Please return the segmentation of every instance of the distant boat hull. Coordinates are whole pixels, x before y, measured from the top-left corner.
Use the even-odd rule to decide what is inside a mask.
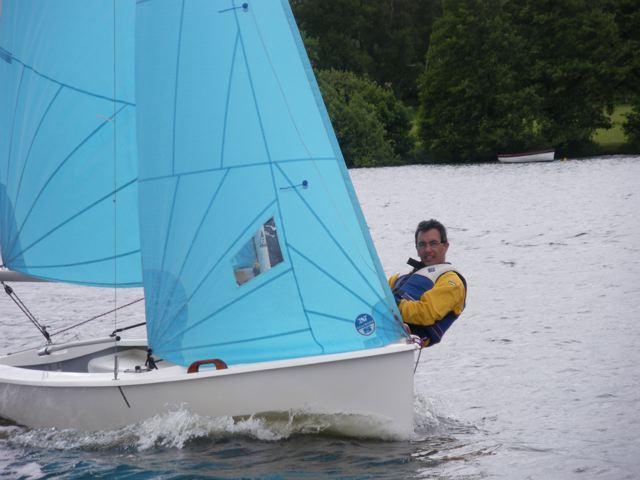
[[[175,365],[163,365],[158,370],[134,372],[135,365],[144,365],[144,341],[121,342],[118,380],[114,380],[112,346],[96,345],[73,347],[42,357],[33,351],[0,358],[0,416],[30,427],[72,428],[92,431],[119,428],[177,408],[183,408],[202,416],[228,416],[237,417],[263,413],[343,414],[371,417],[386,434],[407,439],[413,430],[413,384],[414,346],[410,344],[395,344],[371,350],[233,366],[222,370],[206,369],[196,373],[188,373],[186,368]],[[93,372],[46,371],[66,365],[76,369],[97,370]],[[44,359],[48,361],[35,367],[33,363]],[[23,369],[17,363],[33,366]]]
[[[515,163],[536,162],[540,162],[553,161],[555,154],[555,150],[543,150],[541,151],[535,151],[519,153],[507,154],[498,154],[498,160],[503,163]]]

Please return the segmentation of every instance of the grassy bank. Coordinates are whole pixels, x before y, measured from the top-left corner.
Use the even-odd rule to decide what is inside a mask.
[[[600,129],[596,131],[593,137],[594,142],[600,147],[601,153],[608,154],[624,153],[628,150],[627,143],[627,139],[624,133],[622,126],[626,119],[625,115],[631,111],[630,105],[621,105],[616,107],[610,117],[612,125],[610,129]]]
[[[624,132],[623,125],[626,120],[626,114],[630,113],[633,108],[629,105],[618,105],[609,117],[611,121],[611,127],[607,129],[597,129],[592,138],[594,144],[585,152],[573,155],[576,156],[608,155],[613,154],[639,154],[637,150],[632,149]],[[414,138],[416,147],[412,157],[408,163],[431,163],[429,158],[424,153],[419,132],[418,110],[415,107],[411,109],[411,128],[410,135]]]

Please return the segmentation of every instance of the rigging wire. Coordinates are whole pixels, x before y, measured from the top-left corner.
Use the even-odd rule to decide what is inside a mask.
[[[0,280],[0,283],[3,287],[5,292],[24,314],[46,339],[48,344],[52,343],[51,337],[58,335],[115,312],[135,304],[144,300],[144,297],[139,298],[128,303],[117,307],[113,309],[90,318],[52,333],[47,332],[47,326],[41,324],[25,304],[19,297],[11,286]],[[147,322],[143,322],[131,326],[113,329],[116,332],[144,325]]]
[[[116,104],[115,100],[117,92],[117,53],[116,20],[116,0],[113,0],[113,99],[113,115],[112,119],[113,123],[113,183],[114,189],[113,199],[114,253],[113,275],[114,303],[115,308],[111,311],[114,313],[114,332],[118,329],[117,320],[117,313],[119,309],[117,306],[117,133]],[[118,380],[118,342],[114,343],[114,380]]]
[[[422,351],[425,347],[424,348],[424,343],[420,337],[419,336],[411,335],[411,341],[415,344],[419,346],[419,349],[414,368],[413,372],[415,376],[417,368],[419,364],[420,358]]]
[[[110,314],[144,300],[144,296],[140,298],[135,300],[124,305],[119,306],[113,309],[80,322],[50,334],[52,336],[54,336],[88,323],[92,321]],[[117,324],[114,330],[117,330]]]
[[[31,322],[40,332],[45,338],[48,344],[52,343],[51,339],[51,335],[47,331],[46,326],[39,323],[36,318],[24,303],[17,295],[11,287],[3,281],[1,283],[4,289],[7,294]]]

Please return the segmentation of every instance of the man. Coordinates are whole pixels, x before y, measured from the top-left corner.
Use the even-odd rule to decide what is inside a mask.
[[[400,276],[396,274],[391,277],[389,281],[404,321],[409,327],[412,333],[422,338],[424,346],[430,346],[439,342],[446,331],[464,310],[467,290],[465,278],[446,262],[446,255],[449,245],[445,227],[439,221],[432,219],[418,224],[415,234],[415,243],[420,262],[410,259],[408,263],[415,268],[411,273]]]

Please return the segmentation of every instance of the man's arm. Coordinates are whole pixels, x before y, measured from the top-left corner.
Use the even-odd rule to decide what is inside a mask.
[[[457,316],[463,311],[465,303],[466,290],[462,281],[458,275],[454,272],[447,272],[439,277],[432,289],[424,293],[418,301],[402,300],[399,304],[399,308],[403,318],[404,322],[417,325],[429,326],[445,317],[450,312],[454,312]],[[392,277],[389,281],[390,285],[392,280],[396,279]]]

